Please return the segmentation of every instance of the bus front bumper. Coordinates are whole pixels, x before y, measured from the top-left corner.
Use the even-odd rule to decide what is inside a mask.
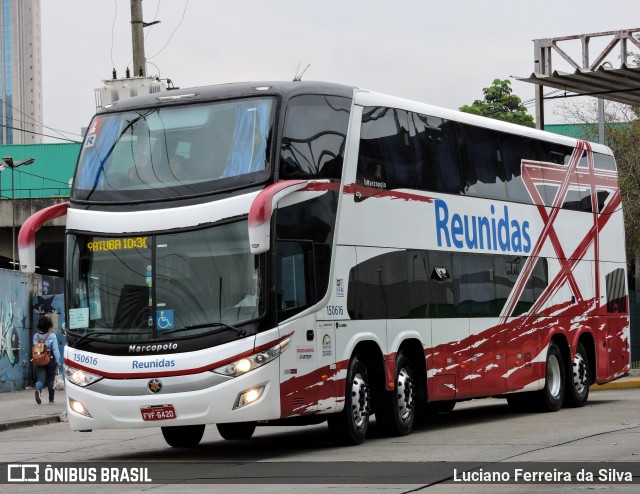
[[[158,427],[271,420],[280,418],[279,359],[243,375],[233,378],[222,377],[209,372],[186,376],[179,376],[155,379],[130,379],[124,380],[104,379],[86,387],[81,387],[68,382],[66,388],[68,419],[72,430]]]

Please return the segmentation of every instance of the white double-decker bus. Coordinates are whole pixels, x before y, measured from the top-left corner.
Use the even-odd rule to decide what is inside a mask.
[[[512,407],[552,411],[586,404],[591,383],[604,383],[624,375],[629,369],[629,328],[623,220],[615,161],[608,147],[345,86],[310,82],[232,84],[179,90],[121,101],[94,116],[79,156],[70,202],[36,213],[19,232],[22,269],[34,269],[34,232],[50,218],[66,213],[66,296],[67,346],[64,354],[70,429],[160,427],[170,446],[197,446],[207,424],[215,424],[224,439],[250,438],[257,425],[327,423],[335,441],[353,445],[364,441],[371,416],[389,435],[408,435],[418,414],[451,410],[457,401],[490,396],[504,397]]]

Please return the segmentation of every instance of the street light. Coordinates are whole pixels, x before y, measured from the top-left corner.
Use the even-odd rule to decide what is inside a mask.
[[[12,194],[11,192],[12,206],[12,269],[16,270],[15,249],[15,199],[14,176],[15,174],[14,169],[20,166],[34,164],[35,158],[29,158],[15,163],[12,157],[3,157],[0,166],[0,173],[4,171],[4,165],[12,169],[11,180]]]

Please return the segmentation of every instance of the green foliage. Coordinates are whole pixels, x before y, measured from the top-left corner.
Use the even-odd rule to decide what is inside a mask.
[[[636,265],[640,258],[640,145],[640,120],[630,120],[625,126],[606,125],[606,141],[613,151],[617,162],[622,200],[625,219],[625,231],[627,254],[631,267],[635,265],[636,289],[640,289],[638,285],[640,281],[640,266]],[[637,115],[637,107],[631,114]]]
[[[512,94],[511,84],[509,80],[505,80],[495,79],[491,87],[483,88],[484,100],[475,100],[472,105],[465,105],[459,108],[460,111],[487,117],[517,124],[529,127],[535,127],[533,116],[528,113],[526,108],[519,97]]]

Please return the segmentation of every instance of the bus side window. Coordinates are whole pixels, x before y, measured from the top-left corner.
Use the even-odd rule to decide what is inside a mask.
[[[410,317],[409,296],[409,288],[406,251],[396,251],[375,256],[359,263],[350,270],[347,306],[350,317],[356,319],[368,320],[383,319],[400,319]],[[357,256],[366,256],[368,248],[363,247],[357,247]]]
[[[315,302],[315,285],[313,263],[313,243],[309,241],[288,241],[278,240],[276,244],[277,248],[277,308],[279,315],[279,320],[281,321],[301,311]]]
[[[411,114],[411,147],[415,164],[417,179],[417,186],[420,190],[460,194],[463,189],[456,135],[454,123],[437,117],[415,114]]]
[[[351,100],[343,97],[319,95],[304,95],[292,98],[288,103],[280,154],[280,179],[318,178],[341,179],[343,159]]]
[[[502,200],[506,200],[507,195],[504,170],[501,160],[499,134],[495,131],[465,124],[457,124],[457,130],[460,147],[460,155],[466,195]]]
[[[415,188],[415,175],[409,143],[408,120],[407,112],[390,108],[376,107],[366,107],[363,112],[356,182],[364,186],[382,189]]]
[[[456,302],[454,296],[452,255],[450,252],[442,251],[428,251],[428,265],[430,270],[429,297],[429,316],[433,318],[447,318],[456,317]]]

